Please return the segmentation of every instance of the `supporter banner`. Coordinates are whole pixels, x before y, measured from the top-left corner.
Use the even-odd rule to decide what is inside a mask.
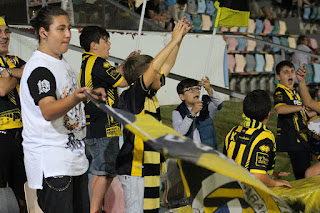
[[[108,106],[93,99],[90,95],[86,94],[95,105],[106,113],[109,114],[119,121],[128,129],[158,150],[169,157],[177,158],[182,168],[182,176],[186,187],[186,191],[192,202],[192,208],[207,212],[212,212],[222,209],[229,209],[229,212],[239,212],[242,208],[242,212],[291,212],[290,208],[281,200],[274,195],[273,192],[246,170],[221,153],[211,148],[200,143],[195,142],[190,139],[179,134],[171,128],[162,124],[150,115],[136,115],[117,109]]]
[[[319,188],[320,182],[320,176],[313,176],[315,177],[306,178],[290,182],[293,188],[279,187],[272,188],[272,191],[283,200],[291,207],[294,212],[300,212],[309,213],[320,212],[320,192]]]
[[[215,23],[215,27],[216,29],[218,25],[229,28],[235,26],[239,27],[243,27],[248,26],[248,22],[250,14],[249,5],[249,0],[218,0],[215,2],[215,6],[218,10]]]

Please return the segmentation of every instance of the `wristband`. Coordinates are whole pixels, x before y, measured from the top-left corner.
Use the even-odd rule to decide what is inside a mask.
[[[11,78],[12,76],[12,71],[11,73],[10,69],[6,68],[6,70],[8,73]]]
[[[191,113],[190,113],[186,116],[189,118],[194,119],[195,117],[194,115],[193,117]]]

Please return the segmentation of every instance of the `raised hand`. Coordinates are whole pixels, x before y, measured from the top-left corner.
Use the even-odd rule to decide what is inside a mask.
[[[193,25],[189,22],[188,21],[186,18],[186,16],[184,16],[181,20],[186,26],[185,30],[183,34],[183,37],[189,32],[193,29]]]
[[[175,26],[172,32],[172,40],[178,40],[180,42],[182,40],[183,34],[185,30],[185,29],[187,26],[180,20],[181,21],[175,22]]]
[[[306,77],[307,73],[307,71],[306,67],[303,66],[300,60],[299,61],[299,66],[300,64],[298,71],[297,69],[296,74],[298,81],[304,81]]]
[[[194,116],[199,112],[202,110],[203,106],[203,102],[199,99],[194,105],[192,109],[191,108],[190,113]]]

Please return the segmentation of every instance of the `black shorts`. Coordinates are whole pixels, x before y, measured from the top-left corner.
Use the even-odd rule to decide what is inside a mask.
[[[18,199],[24,199],[25,195],[24,194],[24,184],[26,181],[26,176],[23,158],[24,158],[23,152],[22,143],[21,131],[12,130],[14,131],[9,131],[5,134],[0,133],[0,188],[7,187],[7,185],[12,188],[13,191]]]
[[[86,172],[85,174],[78,176],[63,176],[51,177],[43,179],[42,190],[38,189],[37,191],[38,203],[43,212],[48,213],[57,213],[55,212],[64,213],[86,213],[90,212],[90,204],[88,190],[88,173]]]

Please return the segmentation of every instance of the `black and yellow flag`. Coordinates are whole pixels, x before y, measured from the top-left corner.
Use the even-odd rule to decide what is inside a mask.
[[[243,27],[248,26],[248,22],[250,14],[249,7],[249,0],[218,0],[215,2],[215,6],[218,10],[215,22],[215,28],[219,27],[218,26],[218,25],[229,28],[235,26],[239,27]]]
[[[109,107],[109,106],[98,102],[87,94],[92,103],[122,123],[128,129],[160,152],[169,157],[176,158],[180,164],[182,176],[187,194],[190,198],[192,203],[192,208],[201,212],[218,212],[223,209],[228,209],[232,212],[279,212],[283,213],[291,212],[291,209],[281,200],[275,196],[271,190],[242,167],[221,153],[199,142],[195,142],[189,138],[181,135],[171,128],[162,124],[150,115],[137,115],[121,110]]]

